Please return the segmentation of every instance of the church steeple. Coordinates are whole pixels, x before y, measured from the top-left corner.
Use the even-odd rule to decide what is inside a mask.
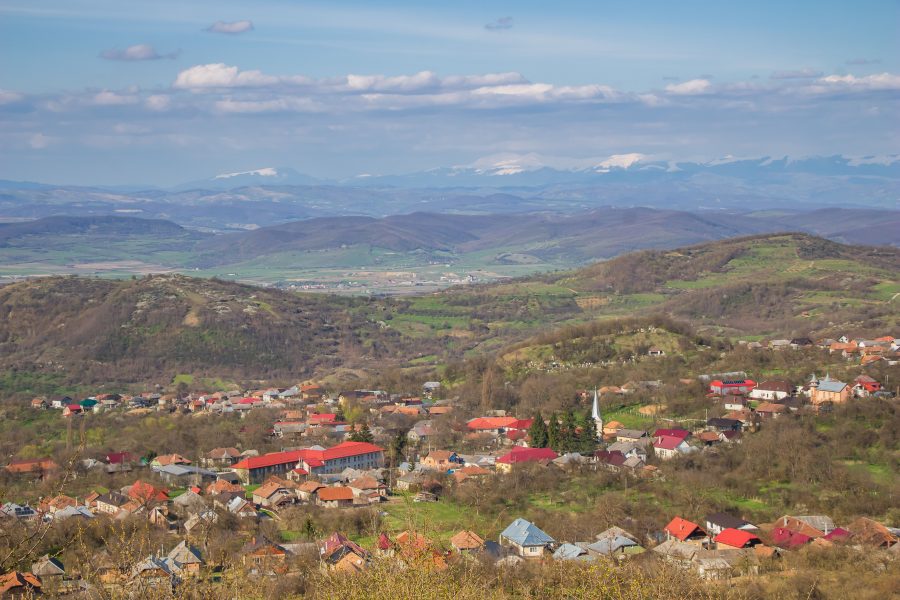
[[[591,416],[595,423],[598,438],[602,438],[603,434],[603,421],[599,406],[599,396],[598,391],[595,387],[593,398],[592,412]]]

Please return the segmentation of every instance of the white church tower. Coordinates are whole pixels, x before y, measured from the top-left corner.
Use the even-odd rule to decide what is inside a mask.
[[[599,439],[603,439],[603,421],[599,405],[599,396],[598,391],[595,387],[593,398],[592,412],[591,416],[595,424],[597,436]]]

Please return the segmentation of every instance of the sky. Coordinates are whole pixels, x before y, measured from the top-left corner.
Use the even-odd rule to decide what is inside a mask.
[[[538,156],[557,166],[634,153],[666,160],[711,160],[727,156],[891,155],[900,151],[900,1],[622,2],[472,2],[313,2],[286,0],[1,0],[0,5],[0,178],[54,183],[167,186],[236,171],[285,166],[316,177],[341,179],[362,174],[403,174],[441,167],[491,163],[492,157]]]

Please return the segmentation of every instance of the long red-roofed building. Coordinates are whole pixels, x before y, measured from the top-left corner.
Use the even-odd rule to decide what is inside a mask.
[[[557,458],[558,454],[550,448],[528,448],[516,446],[510,452],[503,456],[496,459],[495,463],[498,470],[505,471],[511,470],[512,465],[530,462],[551,461]]]
[[[293,451],[271,453],[260,456],[246,458],[232,466],[244,483],[261,483],[268,475],[285,473],[299,467],[312,475],[338,473],[347,468],[363,470],[383,467],[384,461],[383,448],[364,442],[345,442],[331,448],[325,449],[310,448]]]

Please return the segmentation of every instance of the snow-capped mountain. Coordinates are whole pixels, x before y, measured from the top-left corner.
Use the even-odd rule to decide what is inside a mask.
[[[218,174],[208,179],[194,181],[179,185],[175,189],[230,189],[243,187],[281,185],[314,185],[321,183],[320,180],[287,167],[265,167],[246,171],[229,172]]]
[[[790,158],[758,157],[746,158],[729,155],[706,161],[675,161],[635,152],[579,159],[531,154],[500,154],[483,157],[465,165],[438,168],[404,175],[378,176],[369,175],[342,181],[346,185],[369,186],[389,185],[403,187],[539,187],[562,184],[596,185],[606,183],[647,183],[688,180],[700,176],[712,176],[737,179],[746,184],[771,182],[775,179],[792,176],[900,178],[900,155],[849,157],[839,156]]]

